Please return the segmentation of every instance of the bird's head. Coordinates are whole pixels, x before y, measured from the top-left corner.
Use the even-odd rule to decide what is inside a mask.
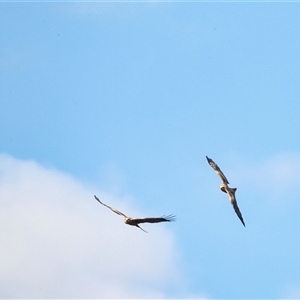
[[[227,193],[226,188],[226,186],[223,182],[220,186],[220,190],[224,192],[225,193]]]
[[[124,220],[125,224],[132,225],[131,222],[132,224],[132,218],[128,217],[126,218],[124,218]]]

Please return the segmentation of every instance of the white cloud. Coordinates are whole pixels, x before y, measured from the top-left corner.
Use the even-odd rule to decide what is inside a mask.
[[[255,163],[251,162],[246,162],[238,161],[239,168],[235,170],[235,176],[239,182],[246,182],[250,186],[264,190],[272,191],[275,193],[283,193],[289,189],[298,188],[300,185],[300,154],[296,153],[287,153],[285,154],[279,154],[272,157],[262,162]]]
[[[101,206],[92,198],[95,192],[91,187],[87,187],[68,175],[53,169],[46,168],[33,161],[21,161],[6,155],[0,155],[0,287],[0,298],[148,298],[166,298],[169,289],[173,290],[180,289],[181,276],[176,264],[178,259],[173,235],[168,228],[172,224],[144,224],[145,229],[150,232],[147,234],[136,228],[124,224],[122,218]],[[96,192],[102,200],[132,216],[141,216],[126,205],[126,198],[117,198],[99,191]]]
[[[299,285],[291,284],[291,283],[286,285],[283,292],[281,293],[280,298],[283,299],[300,299],[300,287]]]

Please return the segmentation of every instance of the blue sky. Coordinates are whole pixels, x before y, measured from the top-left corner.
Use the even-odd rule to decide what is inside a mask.
[[[0,3],[0,100],[0,208],[0,274],[1,298],[259,298],[300,298],[299,252],[300,169],[299,114],[300,42],[299,3],[253,3],[249,2],[179,3],[172,2],[108,3],[86,2],[52,3]],[[164,224],[144,224],[148,234],[124,224],[122,219],[97,203],[93,197],[94,193],[110,205],[133,217],[176,214],[177,222]],[[233,187],[237,187],[237,200],[246,224],[245,229],[235,214],[226,195],[219,190],[220,180],[207,163],[206,155],[218,163]]]

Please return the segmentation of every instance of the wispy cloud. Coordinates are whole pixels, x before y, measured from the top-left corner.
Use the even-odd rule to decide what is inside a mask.
[[[300,285],[291,284],[287,284],[285,288],[284,287],[284,291],[280,297],[282,299],[300,299]]]
[[[120,199],[84,185],[69,175],[53,169],[46,168],[33,161],[21,161],[6,155],[0,155],[0,271],[0,298],[151,298],[166,298],[168,289],[176,290],[180,284],[181,276],[177,266],[177,253],[174,237],[165,224],[149,225],[147,234],[135,228],[123,224],[123,219],[101,206],[92,198],[95,191],[101,199],[120,209],[124,209],[124,213],[133,215],[137,214]]]
[[[286,153],[282,154],[278,154],[263,161],[258,162],[254,162],[244,161],[240,160],[238,164],[239,168],[234,171],[235,175],[239,182],[246,182],[253,187],[258,188],[264,190],[272,191],[275,193],[282,193],[287,191],[287,190],[300,187],[300,153]]]

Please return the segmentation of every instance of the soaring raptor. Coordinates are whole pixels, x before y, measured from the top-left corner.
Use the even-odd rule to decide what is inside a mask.
[[[215,171],[220,177],[222,181],[222,184],[220,185],[220,189],[224,192],[228,194],[229,198],[230,201],[237,215],[244,226],[245,226],[245,224],[241,213],[237,204],[235,193],[237,189],[238,188],[230,188],[228,185],[229,183],[227,179],[221,170],[215,162],[211,159],[206,156],[206,158],[209,164]]]
[[[100,199],[95,195],[94,194],[95,199],[101,204],[105,206],[117,214],[123,216],[125,224],[126,224],[138,227],[139,228],[143,231],[147,233],[147,231],[146,231],[139,226],[140,223],[151,223],[168,222],[175,221],[176,217],[173,215],[164,216],[156,218],[132,218],[127,216],[121,212],[107,205],[100,201]]]

